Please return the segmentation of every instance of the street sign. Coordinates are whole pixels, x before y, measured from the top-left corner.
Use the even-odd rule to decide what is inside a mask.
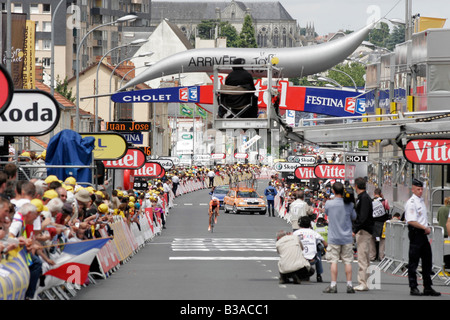
[[[15,90],[10,106],[0,114],[0,135],[29,136],[38,136],[48,134],[58,124],[60,117],[60,110],[59,105],[53,96],[43,91],[37,90]],[[0,91],[4,90],[1,87]]]
[[[113,160],[103,161],[104,165],[106,169],[138,169],[142,167],[146,162],[146,157],[144,153],[141,149],[135,148],[128,148],[126,154],[121,158],[117,160]]]
[[[7,109],[11,102],[14,94],[14,87],[12,79],[8,71],[0,64],[0,89],[1,87],[0,94],[0,114],[5,113],[3,112]]]
[[[80,133],[82,138],[91,137],[95,137],[95,147],[93,151],[95,161],[96,160],[117,160],[121,158],[126,154],[127,150],[127,143],[124,137],[117,133],[109,133],[103,132],[101,133]]]

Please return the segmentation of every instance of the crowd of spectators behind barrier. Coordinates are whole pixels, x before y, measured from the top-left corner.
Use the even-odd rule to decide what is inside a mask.
[[[25,247],[27,254],[27,260],[30,272],[30,282],[25,299],[35,299],[36,289],[44,278],[43,274],[55,264],[53,258],[60,244],[81,241],[101,237],[99,230],[104,228],[112,236],[112,231],[108,223],[112,222],[115,215],[120,215],[127,224],[139,223],[139,215],[148,207],[152,207],[154,213],[163,210],[164,204],[169,205],[169,194],[179,195],[178,186],[189,181],[203,181],[206,188],[209,184],[208,172],[213,171],[218,178],[234,177],[250,172],[254,177],[259,174],[259,167],[252,165],[218,165],[211,169],[201,167],[177,168],[169,170],[163,178],[149,180],[148,190],[123,190],[120,186],[108,193],[106,185],[99,185],[96,190],[91,184],[78,183],[74,177],[67,177],[64,181],[53,175],[46,176],[46,170],[34,169],[28,170],[24,175],[19,174],[23,168],[18,167],[14,162],[8,162],[0,172],[0,251],[2,260],[7,258],[10,252]],[[45,150],[40,156],[26,152],[21,155],[31,164],[45,160]],[[163,228],[165,228],[164,214],[161,214]],[[37,177],[29,180],[26,177]]]

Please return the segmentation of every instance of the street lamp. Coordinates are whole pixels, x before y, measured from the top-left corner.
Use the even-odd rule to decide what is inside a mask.
[[[112,22],[106,23],[93,28],[93,29],[89,30],[80,42],[77,48],[76,57],[76,113],[76,131],[79,132],[79,123],[80,117],[79,108],[80,110],[79,103],[80,98],[79,87],[79,77],[80,67],[79,54],[84,41],[85,41],[88,35],[94,31],[102,27],[115,24],[117,23],[130,22],[134,21],[138,18],[137,17],[136,15],[126,15]]]
[[[55,88],[54,81],[55,81],[54,68],[55,60],[54,62],[55,47],[54,49],[55,43],[55,30],[54,26],[55,26],[56,13],[60,6],[65,0],[61,0],[55,8],[53,12],[51,24],[51,82],[50,86],[51,90],[51,94],[53,97]]]
[[[104,58],[109,55],[109,53],[115,50],[124,47],[126,47],[135,45],[139,45],[148,42],[148,40],[144,39],[140,39],[132,41],[128,44],[118,46],[109,50],[108,52],[103,55],[99,62],[97,66],[96,74],[95,91],[95,96],[96,94],[95,101],[95,127],[94,131],[98,133],[98,82],[99,70],[101,65]]]
[[[116,65],[111,73],[110,78],[109,88],[109,92],[111,92],[112,89],[111,86],[112,77],[117,68],[123,63],[127,61],[131,60],[135,58],[146,57],[150,56],[154,54],[154,52],[150,51],[149,52],[145,52],[133,57],[127,58],[123,60]],[[109,101],[109,120],[111,123],[111,98]],[[135,68],[127,72],[127,73],[124,77],[130,72],[137,68]],[[123,81],[123,77],[122,80],[120,81]]]
[[[338,69],[332,68],[331,69],[331,70],[341,73],[349,77],[353,83],[355,90],[355,92],[358,92],[358,89],[356,84],[354,80],[350,75],[343,71]]]

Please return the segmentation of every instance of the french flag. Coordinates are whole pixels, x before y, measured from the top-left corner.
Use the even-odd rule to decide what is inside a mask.
[[[78,242],[69,243],[65,244],[64,248],[60,256],[55,261],[56,265],[45,273],[46,275],[55,277],[65,281],[65,282],[83,285],[86,281],[91,264],[99,250],[111,239],[109,238],[99,238],[101,239],[96,239]]]

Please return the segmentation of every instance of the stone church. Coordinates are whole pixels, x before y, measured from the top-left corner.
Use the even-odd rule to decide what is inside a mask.
[[[245,16],[248,14],[252,17],[258,47],[271,48],[278,47],[276,48],[295,47],[302,46],[302,39],[305,39],[300,34],[300,27],[296,20],[292,18],[280,2],[270,2],[266,1],[258,2],[246,2],[231,0],[233,1],[216,2],[210,1],[200,2],[187,2],[151,1],[151,26],[157,26],[163,19],[167,19],[172,23],[179,27],[188,39],[193,39],[197,34],[197,27],[203,20],[216,20],[227,21],[235,27],[238,33],[241,31]]]

